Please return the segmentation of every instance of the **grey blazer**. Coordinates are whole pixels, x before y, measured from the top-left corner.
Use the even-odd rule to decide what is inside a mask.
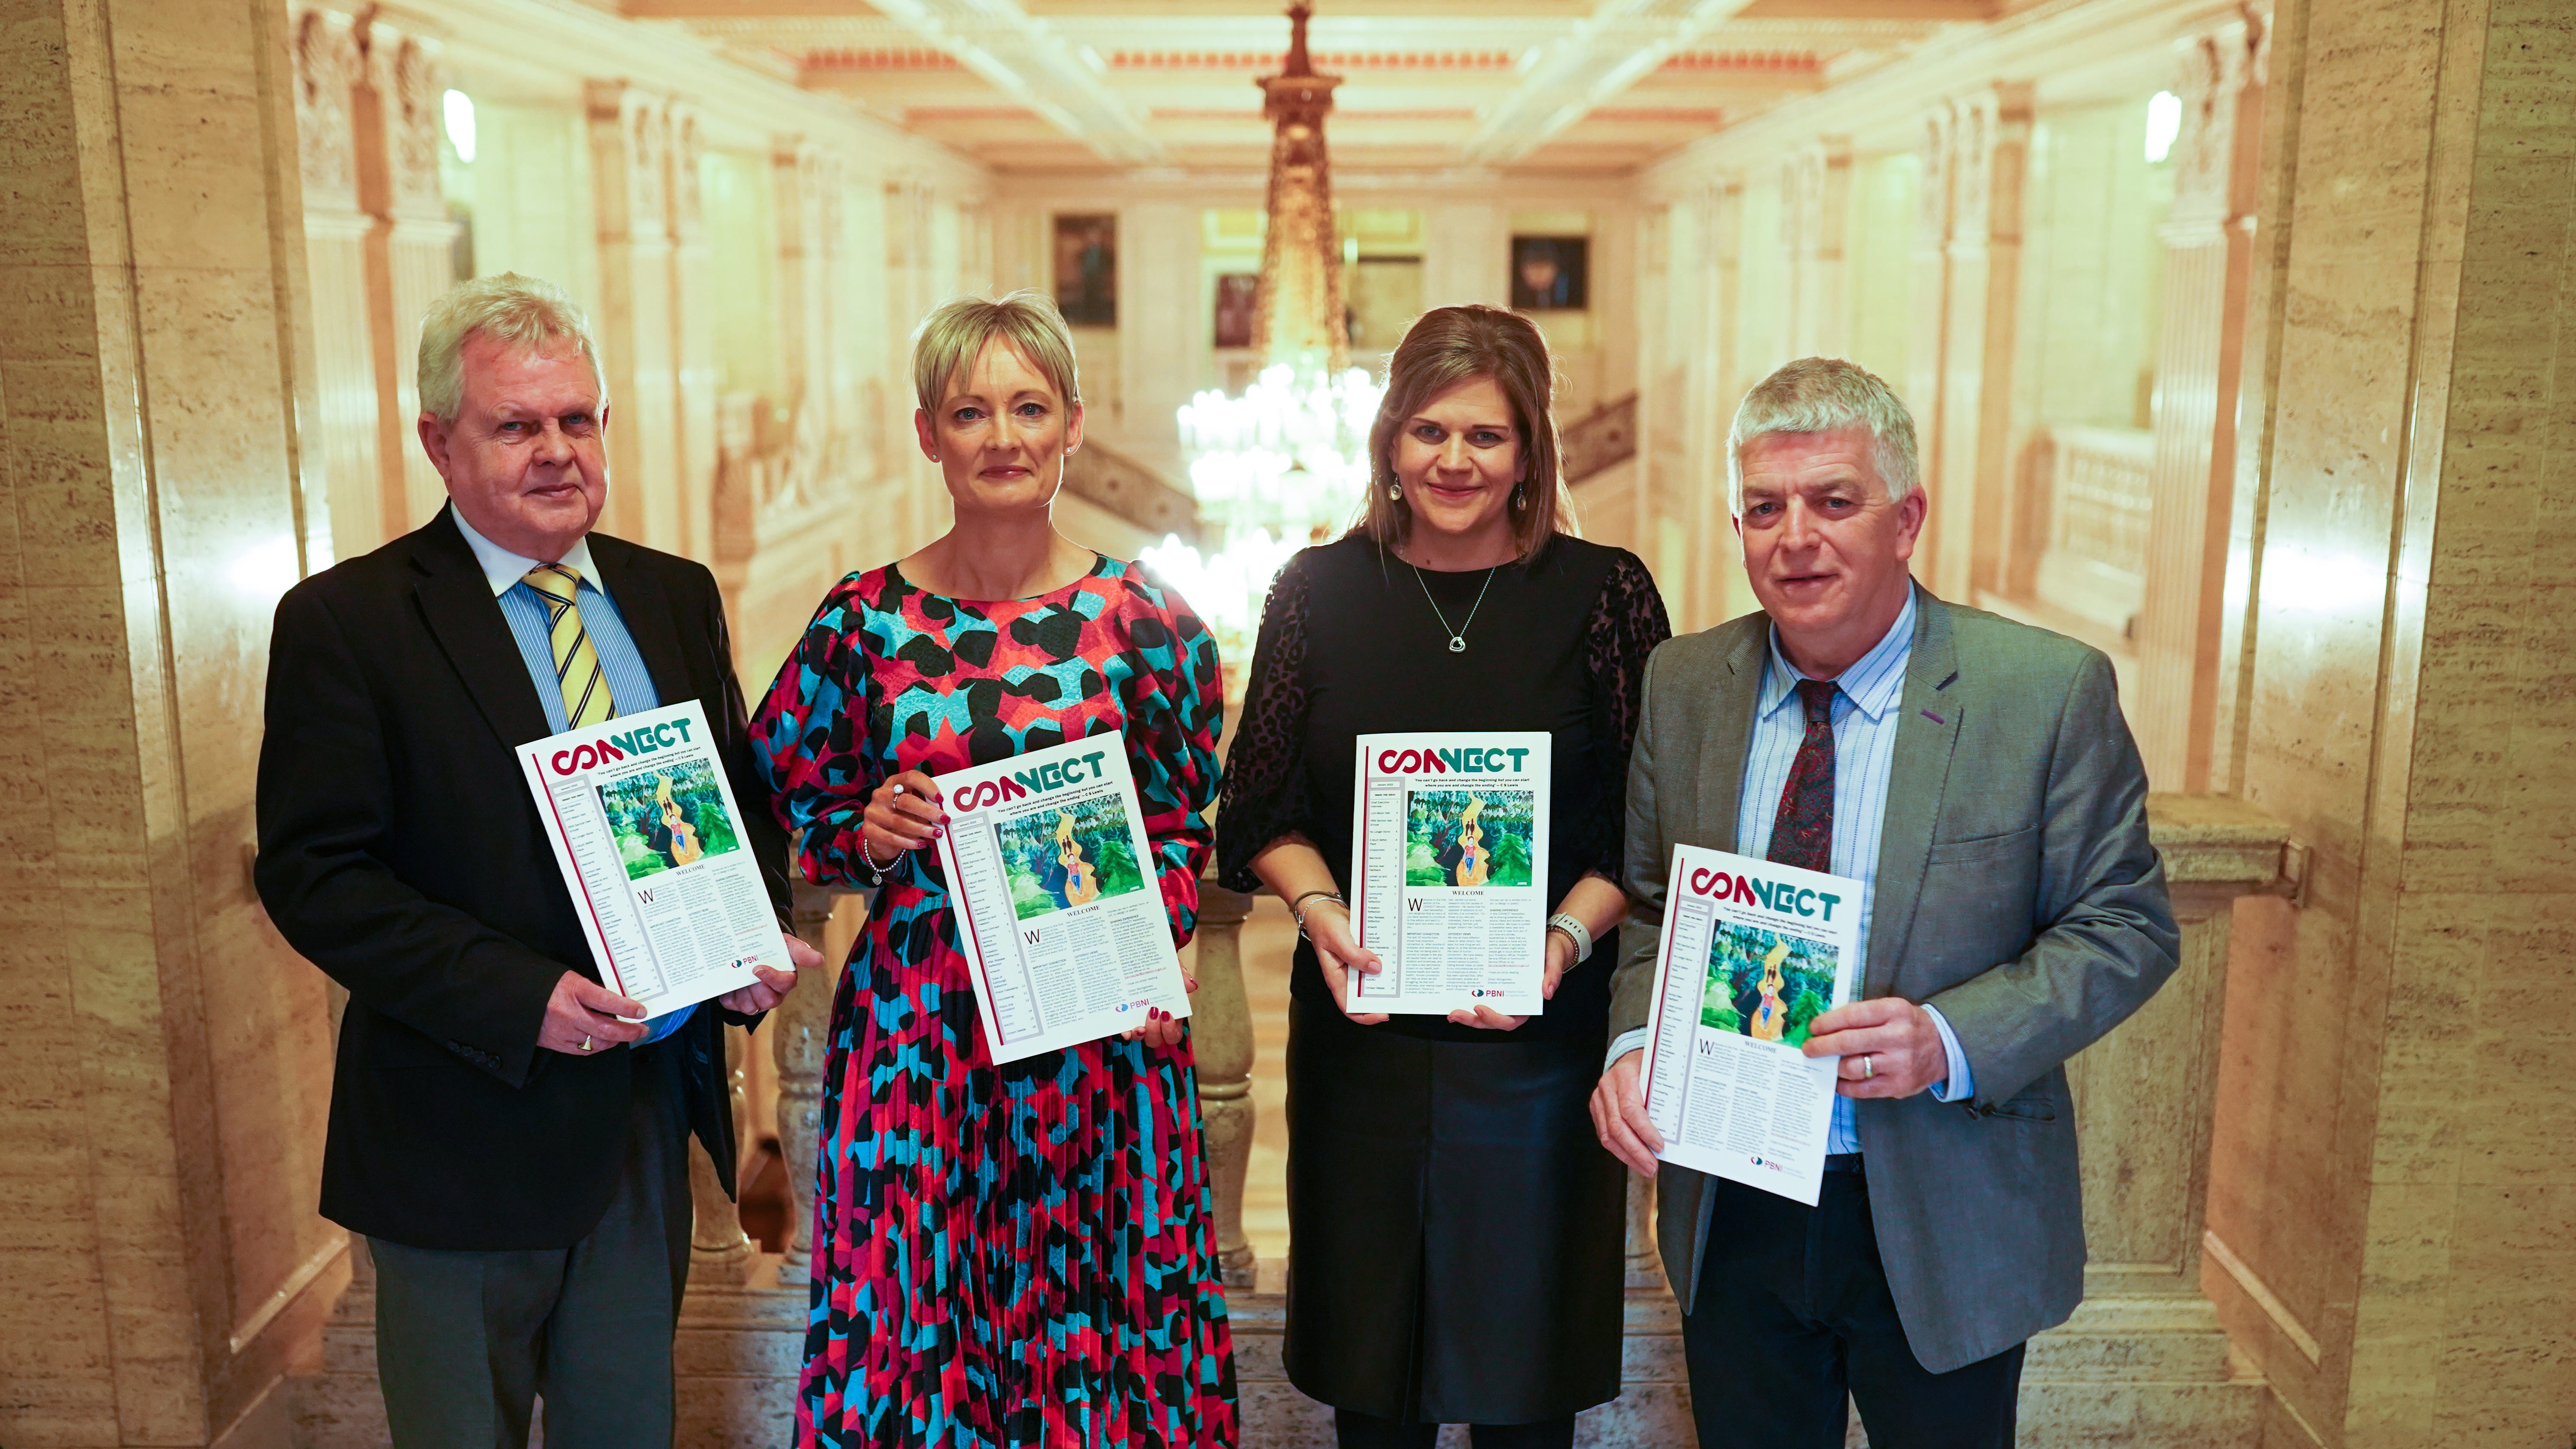
[[[1918,588],[1915,634],[1900,705],[1863,992],[1935,1004],[1955,1030],[1976,1079],[1973,1102],[1857,1100],[1855,1116],[1881,1255],[1910,1345],[1928,1370],[1945,1373],[2005,1350],[2068,1317],[2081,1297],[2085,1256],[2073,1108],[2062,1063],[2134,1012],[2177,968],[2179,936],[2144,811],[2147,782],[2103,654],[2059,635],[1939,601]],[[1759,613],[1662,644],[1650,658],[1629,783],[1625,886],[1636,906],[1624,931],[1610,1020],[1612,1036],[1647,1025],[1672,845],[1735,849],[1740,786],[1768,644],[1769,619]],[[1688,1312],[1708,1234],[1723,1231],[1704,1174],[1665,1163],[1659,1175],[1658,1245],[1682,1308]]]

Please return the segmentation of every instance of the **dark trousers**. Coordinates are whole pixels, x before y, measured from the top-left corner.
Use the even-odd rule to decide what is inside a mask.
[[[625,1160],[616,1192],[594,1230],[570,1248],[511,1251],[426,1250],[370,1238],[377,1277],[377,1362],[392,1442],[399,1449],[526,1449],[534,1400],[543,1397],[547,1449],[648,1449],[673,1443],[672,1342],[689,1259],[692,1211],[678,1043],[665,1042],[638,1052]]]
[[[1338,1408],[1334,1414],[1338,1449],[1434,1449],[1442,1425],[1434,1423],[1399,1422]],[[1575,1430],[1574,1415],[1528,1424],[1470,1426],[1470,1439],[1473,1449],[1571,1449]]]
[[[1849,1400],[1856,1402],[1873,1449],[2012,1449],[2023,1346],[1942,1375],[1926,1371],[1908,1345],[1883,1268],[1861,1171],[1829,1171],[1816,1208],[1729,1181],[1712,1179],[1713,1213],[1691,1311],[1684,1321],[1684,1346],[1700,1449],[1838,1449],[1845,1443]]]

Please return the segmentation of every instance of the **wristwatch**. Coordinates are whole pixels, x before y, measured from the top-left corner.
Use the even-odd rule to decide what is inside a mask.
[[[1575,948],[1574,962],[1579,963],[1591,954],[1594,943],[1590,932],[1583,922],[1569,913],[1560,912],[1549,917],[1546,923],[1547,928],[1558,931],[1566,935]]]

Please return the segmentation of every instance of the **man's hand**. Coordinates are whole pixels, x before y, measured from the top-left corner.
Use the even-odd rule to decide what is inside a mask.
[[[795,986],[802,971],[823,965],[821,955],[815,948],[792,935],[784,936],[792,969],[783,971],[755,964],[753,970],[758,980],[756,984],[739,988],[717,999],[721,1008],[739,1015],[758,1015],[776,1007]]]
[[[1858,1001],[1822,1014],[1813,1020],[1803,1051],[1808,1057],[1840,1056],[1837,1093],[1852,1098],[1906,1098],[1948,1079],[1947,1055],[1937,1025],[1922,1007],[1899,998],[1881,997]]]
[[[641,1040],[648,1030],[641,1020],[645,1013],[643,1005],[569,970],[555,983],[538,1039],[539,1047],[576,1056],[588,1055]]]
[[[1607,1069],[1592,1095],[1590,1105],[1597,1134],[1604,1147],[1635,1171],[1650,1178],[1658,1172],[1657,1154],[1665,1143],[1647,1115],[1640,1086],[1641,1048],[1622,1055]]]

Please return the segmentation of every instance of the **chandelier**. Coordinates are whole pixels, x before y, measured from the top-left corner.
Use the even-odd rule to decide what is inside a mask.
[[[1178,409],[1179,434],[1206,534],[1218,543],[1208,555],[1172,536],[1144,552],[1144,561],[1176,586],[1214,630],[1225,653],[1244,659],[1270,582],[1295,550],[1328,536],[1355,515],[1370,476],[1366,441],[1383,391],[1363,370],[1351,368],[1324,127],[1340,77],[1316,75],[1307,49],[1308,6],[1291,8],[1292,41],[1281,74],[1261,78],[1265,117],[1274,123],[1254,346],[1263,370],[1240,396],[1205,390]]]

